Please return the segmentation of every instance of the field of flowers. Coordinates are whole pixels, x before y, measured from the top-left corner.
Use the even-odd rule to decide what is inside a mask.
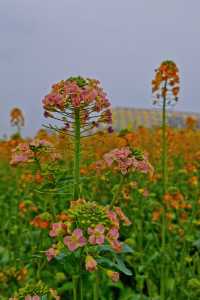
[[[0,300],[45,300],[49,299],[68,300],[200,300],[200,133],[195,118],[188,117],[182,129],[169,127],[167,120],[167,107],[178,101],[179,89],[179,70],[173,61],[164,61],[155,72],[155,77],[152,83],[154,104],[160,104],[162,117],[162,126],[153,128],[123,129],[117,132],[112,129],[111,105],[98,80],[79,77],[72,77],[54,84],[51,90],[42,102],[47,123],[46,128],[39,131],[34,138],[26,139],[22,137],[21,130],[24,125],[24,117],[20,109],[14,108],[11,112],[11,124],[16,127],[16,133],[8,139],[0,142]]]

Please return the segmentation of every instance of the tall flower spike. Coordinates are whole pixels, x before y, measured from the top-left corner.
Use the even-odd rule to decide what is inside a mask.
[[[71,77],[66,80],[63,80],[53,85],[51,91],[43,100],[44,116],[49,117],[61,122],[62,126],[61,128],[57,126],[49,124],[49,126],[44,126],[58,132],[66,134],[74,138],[74,178],[73,197],[76,201],[80,196],[80,168],[81,146],[81,137],[85,137],[94,134],[93,130],[102,124],[110,124],[112,121],[112,116],[109,101],[98,80],[86,78],[80,77]]]
[[[80,134],[86,136],[84,135],[90,134],[92,130],[102,124],[112,124],[112,116],[109,101],[98,80],[80,77],[71,77],[66,80],[62,80],[52,86],[52,90],[43,100],[44,116],[47,117],[53,118],[62,122],[64,125],[61,129],[57,127],[50,125],[50,128],[55,129],[61,132],[65,132],[69,135],[74,136],[75,134],[75,120],[78,113],[80,121]]]
[[[19,138],[20,136],[22,126],[23,128],[24,126],[24,117],[22,111],[18,108],[13,108],[10,113],[10,118],[11,126],[16,126],[17,131],[16,133]]]
[[[22,111],[18,108],[13,108],[10,112],[10,121],[12,126],[19,126],[23,127],[24,125],[24,117]]]
[[[156,72],[154,80],[152,82],[152,91],[154,98],[154,104],[161,104],[162,108],[162,153],[161,157],[162,163],[162,179],[163,195],[165,195],[167,191],[168,179],[168,170],[167,153],[168,155],[167,147],[168,149],[167,140],[167,115],[166,110],[168,106],[178,101],[179,89],[180,89],[179,84],[180,81],[179,76],[179,71],[175,63],[168,60],[161,63],[160,67],[154,72]],[[165,255],[161,255],[161,266],[160,287],[160,291],[161,299],[164,300],[166,297],[166,260]],[[163,203],[162,211],[161,250],[161,254],[165,253],[166,249],[166,213],[165,204]]]
[[[175,63],[173,61],[167,60],[162,62],[158,69],[155,70],[155,76],[152,82],[153,104],[162,104],[161,100],[162,102],[163,96],[166,100],[166,104],[169,105],[177,102],[178,100],[179,93],[180,87],[179,85],[180,81],[179,74],[179,70]]]

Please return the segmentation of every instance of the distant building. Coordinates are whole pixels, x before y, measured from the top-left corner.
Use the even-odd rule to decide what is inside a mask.
[[[161,126],[162,119],[162,115],[161,110],[155,109],[157,110],[135,108],[115,107],[117,108],[113,108],[113,127],[117,130],[119,130],[125,128],[136,128],[141,126],[149,128]],[[168,125],[171,127],[180,128],[184,128],[186,120],[189,116],[194,118],[197,119],[197,127],[200,128],[200,114],[183,112],[168,111]]]

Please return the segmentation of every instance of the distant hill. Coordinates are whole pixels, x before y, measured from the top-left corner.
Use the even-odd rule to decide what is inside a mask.
[[[136,128],[140,126],[148,127],[148,128],[152,127],[156,127],[161,125],[161,110],[157,109],[154,110],[148,109],[132,108],[124,107],[117,107],[112,110],[113,114],[113,127],[118,130],[124,128]],[[200,128],[200,114],[196,113],[179,112],[173,111],[168,111],[168,122],[169,126],[178,128],[182,128],[185,127],[185,122],[186,120],[189,116],[194,118],[197,119],[198,128]]]

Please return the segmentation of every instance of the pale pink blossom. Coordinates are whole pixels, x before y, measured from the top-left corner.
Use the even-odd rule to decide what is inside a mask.
[[[96,124],[105,123],[111,123],[112,115],[110,108],[110,103],[105,92],[103,90],[101,86],[99,81],[92,79],[87,78],[87,79],[82,78],[83,85],[80,85],[77,81],[81,78],[70,78],[66,80],[63,80],[53,85],[50,93],[42,100],[45,111],[45,117],[54,117],[53,112],[61,113],[65,111],[71,111],[77,108],[81,108],[82,112],[86,112],[88,108],[88,114],[81,114],[81,120],[82,124],[90,119],[90,115],[95,112],[99,113],[95,120]],[[92,122],[89,123],[92,124]]]
[[[64,243],[68,248],[71,252],[75,251],[77,248],[82,247],[85,245],[86,245],[87,241],[85,237],[83,235],[83,231],[80,229],[78,228],[73,231],[71,236],[66,236],[64,239]]]
[[[96,270],[97,268],[97,263],[96,261],[92,256],[88,255],[87,254],[85,262],[86,270],[90,272],[92,272]]]
[[[108,211],[107,214],[108,217],[111,222],[113,227],[119,228],[119,221],[115,212],[111,211]]]
[[[124,222],[125,225],[129,226],[131,223],[131,222],[128,218],[123,212],[120,207],[115,207],[115,209],[114,207],[115,211],[117,214],[120,220]]]
[[[45,253],[47,257],[47,260],[50,261],[57,255],[57,250],[54,248],[52,247],[48,249]]]
[[[52,237],[56,237],[56,236],[64,234],[67,229],[67,225],[66,225],[62,223],[53,223],[51,226],[51,231],[50,229],[49,236]]]
[[[117,149],[117,148],[107,153],[102,157],[108,166],[109,167],[113,166],[114,170],[120,171],[125,176],[128,172],[132,171],[138,171],[144,173],[150,172],[154,171],[148,160],[146,156],[144,155],[142,159],[138,159],[132,152],[128,147],[124,147],[120,149]]]
[[[25,298],[25,300],[40,300],[40,297],[37,295],[33,296],[27,295]]]
[[[14,166],[20,163],[24,163],[28,161],[29,160],[29,156],[27,154],[21,153],[23,154],[18,154],[14,153],[12,156],[10,163],[13,167]]]
[[[148,197],[149,195],[149,191],[146,189],[144,189],[143,194],[144,197]]]
[[[105,227],[101,224],[97,224],[95,228],[91,228],[91,227],[88,228],[89,240],[90,244],[96,245],[94,244],[96,244],[100,245],[104,243],[105,236],[104,238]]]
[[[33,139],[35,140],[31,141],[29,145],[37,148],[38,147],[52,147],[52,144],[48,141],[44,139]]]
[[[60,94],[53,92],[51,93],[46,96],[45,97],[42,102],[43,102],[43,106],[47,109],[54,109],[56,107],[60,109],[63,109],[64,104],[64,100],[62,96]]]
[[[120,242],[118,240],[119,236],[119,232],[117,228],[111,228],[108,233],[107,235],[107,239],[109,242],[112,248],[117,252],[121,252],[122,248],[122,246]]]
[[[108,269],[107,274],[109,277],[109,279],[110,277],[112,281],[115,282],[119,281],[119,272],[115,272],[111,270],[109,270]]]

